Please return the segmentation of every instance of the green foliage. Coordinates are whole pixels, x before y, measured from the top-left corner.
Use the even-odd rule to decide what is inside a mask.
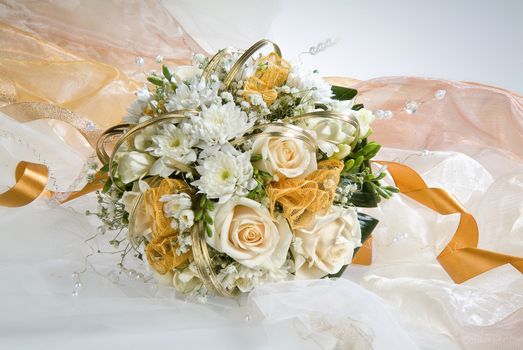
[[[208,199],[206,195],[202,193],[199,197],[197,208],[195,211],[195,216],[194,221],[202,221],[206,233],[208,237],[212,237],[212,231],[213,233],[212,227],[214,222],[210,214],[215,208],[213,200]]]
[[[355,89],[332,85],[331,90],[333,94],[333,98],[340,101],[351,100],[357,95],[358,91]]]

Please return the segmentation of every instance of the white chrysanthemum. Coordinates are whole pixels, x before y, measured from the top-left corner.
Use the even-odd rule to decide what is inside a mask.
[[[244,112],[232,102],[222,105],[214,105],[202,111],[199,116],[196,116],[191,119],[192,125],[191,129],[194,134],[194,137],[199,139],[208,145],[213,145],[217,144],[222,145],[228,141],[236,137],[242,136],[253,124],[249,119],[246,113]]]
[[[298,90],[300,94],[310,96],[314,102],[323,103],[330,102],[332,94],[331,87],[326,81],[322,79],[320,75],[316,72],[311,71],[311,70],[300,65],[296,65],[291,68],[286,84],[293,92]]]
[[[129,106],[128,111],[128,115],[123,118],[127,123],[135,124],[141,122],[140,119],[144,117],[144,111],[148,104],[151,100],[151,96],[150,92],[147,87],[143,87],[135,92],[135,94],[138,98]]]
[[[150,171],[150,175],[159,175],[163,177],[167,177],[175,171],[175,166],[174,168],[172,160],[187,164],[196,161],[196,151],[192,148],[195,144],[194,140],[185,134],[173,124],[165,124],[158,134],[151,137],[152,145],[147,150],[152,155],[159,158],[152,167]]]
[[[180,83],[177,87],[175,92],[166,104],[166,108],[169,112],[184,109],[195,109],[208,106],[221,100],[218,95],[218,91],[221,84],[219,81],[212,81],[208,82],[203,78],[197,77],[193,77],[188,84],[186,83]]]
[[[200,193],[205,193],[208,198],[219,199],[219,203],[224,203],[234,195],[244,196],[256,186],[256,182],[253,178],[253,169],[250,160],[250,153],[240,153],[236,155],[229,152],[217,151],[215,154],[201,161],[201,165],[195,168],[201,176],[199,180],[192,182],[191,184],[198,187]]]

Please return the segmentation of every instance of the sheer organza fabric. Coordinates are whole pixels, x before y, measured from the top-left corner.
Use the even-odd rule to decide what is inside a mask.
[[[210,298],[205,305],[183,299],[172,290],[122,276],[115,285],[109,277],[119,259],[118,255],[90,253],[109,250],[103,239],[84,242],[96,232],[96,220],[83,214],[97,205],[94,194],[61,206],[52,199],[40,198],[27,207],[16,209],[0,208],[1,243],[0,248],[0,348],[84,348],[147,347],[255,349],[460,349],[517,349],[523,347],[523,282],[522,274],[505,265],[459,285],[453,283],[435,259],[454,233],[458,217],[442,217],[399,195],[368,212],[381,221],[374,235],[374,260],[371,266],[350,266],[340,280],[299,281],[264,286],[239,301]],[[447,188],[471,211],[479,223],[481,248],[523,256],[523,118],[522,97],[500,89],[474,84],[421,78],[389,77],[357,83],[359,101],[371,109],[393,110],[393,119],[375,122],[373,138],[386,146],[377,159],[401,161],[419,171],[429,186]],[[17,86],[17,102],[32,101],[50,102],[68,108],[103,127],[116,123],[143,76],[133,61],[137,55],[153,59],[158,52],[180,65],[199,47],[182,31],[165,30],[177,27],[176,21],[159,4],[151,2],[126,8],[115,2],[91,5],[96,14],[120,13],[122,19],[104,27],[98,17],[92,22],[62,15],[75,13],[76,6],[50,2],[41,6],[5,1],[0,38],[4,44],[0,61],[5,73]],[[84,173],[93,150],[78,132],[62,122],[19,122],[0,112],[1,191],[12,185],[15,163],[21,159],[48,164],[52,174],[50,189],[73,190]],[[56,55],[43,54],[43,46],[58,51],[62,61],[91,62],[84,68],[77,66],[76,70],[88,72],[97,65],[118,75],[108,75],[106,80],[88,79],[93,74],[78,75],[69,70],[45,82],[40,74],[25,75],[27,67],[57,67]],[[77,297],[70,296],[73,289],[72,272],[86,270],[80,276],[82,287]],[[402,107],[408,100],[423,100],[415,114],[404,113]],[[99,81],[96,89],[86,90],[80,81]],[[432,98],[439,88],[448,92],[442,101]],[[130,266],[147,274],[147,266]],[[156,40],[141,40],[149,32]],[[16,46],[24,37],[30,45]],[[149,25],[160,17],[162,25]]]

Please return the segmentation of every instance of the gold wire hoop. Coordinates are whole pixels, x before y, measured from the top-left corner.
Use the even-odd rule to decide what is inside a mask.
[[[108,164],[110,157],[107,152],[105,148],[106,141],[111,137],[124,134],[131,124],[118,124],[104,131],[97,141],[96,146],[96,153],[98,158],[100,162],[104,165]]]
[[[245,51],[236,62],[231,69],[225,78],[223,83],[226,90],[228,90],[231,84],[244,65],[248,60],[251,57],[259,50],[264,47],[268,45],[272,45],[276,54],[280,57],[282,56],[281,51],[278,45],[273,42],[266,39],[261,39]]]
[[[231,142],[232,145],[237,146],[249,140],[255,139],[261,136],[274,137],[286,137],[299,139],[304,142],[313,149],[317,149],[317,143],[309,132],[302,128],[291,124],[287,124],[279,122],[272,122],[251,127],[246,133],[247,135],[237,138]],[[262,132],[254,133],[259,130]],[[266,130],[271,129],[273,130]]]
[[[226,289],[218,279],[212,267],[212,264],[205,236],[205,231],[203,228],[203,223],[200,221],[195,223],[191,229],[193,259],[195,263],[198,274],[206,288],[211,292],[219,296],[232,297],[238,294],[237,290],[230,291]]]

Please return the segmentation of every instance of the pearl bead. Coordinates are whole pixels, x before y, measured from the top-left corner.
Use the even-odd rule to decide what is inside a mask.
[[[245,316],[245,321],[248,322],[252,319],[251,318],[249,314],[248,314],[246,315]]]
[[[81,275],[77,272],[73,272],[71,275],[72,279],[74,280],[78,280],[80,276]]]
[[[71,294],[73,297],[77,297],[79,295],[78,291],[74,290],[74,292],[73,290]]]
[[[135,279],[139,281],[143,281],[144,279],[144,274],[142,273],[138,273],[135,275]]]
[[[75,290],[77,290],[81,288],[82,286],[81,281],[80,283],[79,281],[75,283],[74,286]]]

